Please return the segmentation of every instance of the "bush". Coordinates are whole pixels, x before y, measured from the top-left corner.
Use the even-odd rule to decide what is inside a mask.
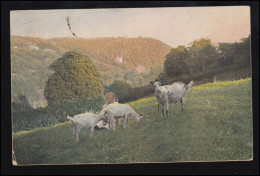
[[[103,95],[103,89],[101,77],[100,73],[97,70],[92,60],[86,56],[76,52],[66,52],[62,57],[58,59],[49,66],[50,70],[53,70],[54,72],[49,78],[46,83],[44,91],[44,95],[48,103],[48,104],[61,102],[65,99],[68,99],[76,101],[81,99],[83,97],[89,98],[96,97]]]
[[[148,95],[151,95],[154,91],[153,87],[149,84],[144,86],[133,88],[132,88],[126,92],[125,91],[123,95],[122,93],[122,96],[118,99],[119,103],[124,103],[135,100],[142,98]]]
[[[117,100],[121,103],[122,103],[125,97],[128,96],[128,92],[131,90],[131,86],[125,81],[121,80],[114,80],[114,82],[109,86],[105,88],[107,94],[107,92],[112,92],[114,93]]]

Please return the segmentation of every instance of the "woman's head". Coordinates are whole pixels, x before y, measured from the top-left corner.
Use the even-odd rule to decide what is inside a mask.
[[[110,92],[106,94],[106,98],[108,103],[110,104],[114,102],[115,96],[112,92]]]

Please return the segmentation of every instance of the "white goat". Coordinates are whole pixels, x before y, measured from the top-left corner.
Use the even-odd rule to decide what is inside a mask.
[[[155,96],[158,102],[158,115],[159,113],[159,104],[161,107],[161,111],[164,117],[164,109],[166,109],[166,115],[168,118],[168,112],[169,104],[172,103],[176,103],[180,100],[182,113],[184,110],[184,97],[189,88],[195,83],[192,81],[187,85],[181,82],[175,82],[169,85],[161,86],[161,83],[159,82],[151,82],[153,81],[149,82],[154,86],[155,92]]]
[[[67,116],[67,118],[73,125],[73,130],[75,142],[78,142],[79,140],[79,139],[78,135],[81,129],[89,129],[90,131],[90,138],[93,134],[94,136],[94,126],[101,120],[105,120],[105,118],[104,116],[100,114],[96,114],[88,112],[85,112],[87,113],[75,115],[73,118],[69,116]]]
[[[109,129],[113,128],[114,131],[115,129],[115,119],[125,118],[124,119],[124,128],[129,127],[128,123],[128,119],[129,117],[133,117],[138,121],[136,122],[141,123],[142,121],[142,114],[138,114],[133,110],[131,106],[124,104],[110,104],[102,110],[100,114],[101,114],[104,116],[106,116],[106,121],[107,121],[109,125]]]

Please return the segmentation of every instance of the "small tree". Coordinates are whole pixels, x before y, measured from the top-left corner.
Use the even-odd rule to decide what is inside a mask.
[[[88,57],[76,52],[67,52],[60,58],[50,65],[49,68],[55,72],[49,77],[46,86],[44,90],[44,95],[48,103],[48,104],[65,100],[78,100],[84,98],[90,98],[99,96],[103,94],[103,89],[102,85],[101,76],[92,62]]]
[[[108,90],[114,93],[115,93],[116,97],[119,101],[120,102],[124,102],[124,98],[128,96],[127,95],[131,89],[131,86],[126,82],[122,80],[114,80],[114,81],[108,88]]]
[[[184,61],[188,56],[188,52],[186,48],[183,46],[179,46],[176,48],[171,49],[170,53],[166,55],[166,58],[164,64],[164,71],[168,77],[175,77],[189,72],[187,66]]]

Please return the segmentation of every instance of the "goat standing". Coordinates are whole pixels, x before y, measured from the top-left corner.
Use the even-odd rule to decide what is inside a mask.
[[[187,85],[181,82],[175,82],[169,85],[161,86],[161,83],[159,82],[151,82],[153,81],[149,82],[154,86],[155,92],[155,96],[158,102],[158,115],[159,113],[159,104],[161,107],[161,111],[164,117],[164,109],[166,109],[166,115],[168,118],[168,114],[169,104],[171,103],[175,103],[179,102],[181,103],[181,107],[182,113],[184,110],[184,97],[189,88],[195,83],[192,81]]]
[[[75,115],[73,118],[69,116],[67,116],[67,118],[73,125],[73,131],[75,142],[78,142],[79,140],[79,139],[78,135],[81,129],[89,129],[90,131],[90,138],[93,134],[94,136],[94,126],[101,120],[105,120],[105,116],[101,115],[102,114],[97,114],[86,112],[87,113]]]
[[[130,106],[126,104],[110,104],[102,110],[100,114],[104,116],[106,116],[109,126],[109,129],[111,129],[115,130],[115,119],[125,118],[124,119],[124,128],[129,127],[128,120],[129,117],[133,117],[138,121],[136,122],[141,123],[142,121],[142,114],[139,114],[134,111],[131,106]]]

